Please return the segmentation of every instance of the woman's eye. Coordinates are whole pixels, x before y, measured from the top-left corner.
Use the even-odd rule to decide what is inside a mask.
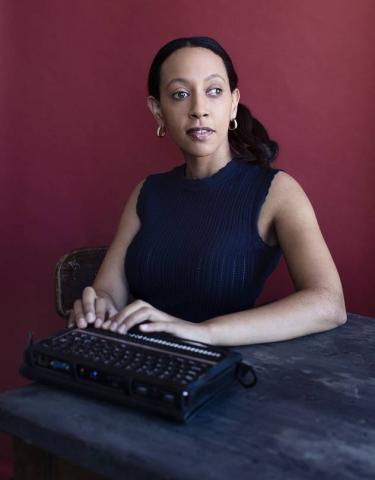
[[[172,97],[178,100],[180,100],[186,98],[186,97],[182,95],[187,95],[187,92],[181,91],[179,91],[172,94]]]
[[[210,88],[209,92],[216,91],[216,94],[213,95],[216,96],[220,94],[221,94],[222,90],[223,89],[219,88],[216,87],[211,89]]]
[[[172,98],[176,99],[177,100],[182,100],[186,98],[189,94],[187,92],[183,91],[178,91],[172,94]],[[207,91],[210,96],[217,96],[221,94],[223,90],[222,88],[221,88],[216,87],[212,88]]]

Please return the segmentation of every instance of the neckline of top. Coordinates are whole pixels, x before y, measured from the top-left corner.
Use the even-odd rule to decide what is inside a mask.
[[[186,178],[185,174],[186,170],[186,163],[179,165],[176,169],[177,178],[181,184],[187,187],[195,188],[199,188],[211,186],[216,185],[220,183],[224,180],[231,177],[238,169],[240,164],[239,160],[234,156],[229,162],[212,175],[210,176],[195,179],[191,178]]]

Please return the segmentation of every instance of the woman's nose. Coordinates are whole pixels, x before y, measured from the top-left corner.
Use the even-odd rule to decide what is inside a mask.
[[[201,98],[197,96],[194,99],[191,104],[191,109],[189,115],[192,118],[196,118],[207,117],[208,115],[208,111],[205,105],[204,99]]]
[[[195,111],[193,112],[191,112],[190,115],[192,118],[196,118],[207,117],[208,115],[208,113]]]

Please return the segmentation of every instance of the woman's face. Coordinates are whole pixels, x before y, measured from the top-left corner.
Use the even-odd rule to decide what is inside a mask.
[[[236,116],[239,94],[238,88],[231,92],[225,66],[221,58],[208,49],[197,47],[184,47],[176,51],[167,58],[161,67],[160,90],[160,102],[153,97],[148,97],[148,105],[159,125],[163,125],[171,138],[180,148],[185,155],[195,157],[220,154],[225,154],[229,153],[228,130],[229,122]],[[202,127],[202,130],[189,132],[189,129]],[[204,127],[212,129],[207,131]]]

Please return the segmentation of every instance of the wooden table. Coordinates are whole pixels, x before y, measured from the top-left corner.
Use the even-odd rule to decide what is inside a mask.
[[[237,348],[255,368],[259,379],[255,388],[247,390],[235,385],[227,397],[201,411],[188,425],[175,424],[134,410],[35,384],[0,394],[0,430],[15,436],[16,468],[15,479],[30,478],[46,479],[75,478],[98,478],[86,470],[115,479],[185,479],[224,480],[252,479],[271,480],[375,479],[375,319],[350,314],[348,322],[335,330],[288,341]],[[30,463],[30,451],[37,465]]]

